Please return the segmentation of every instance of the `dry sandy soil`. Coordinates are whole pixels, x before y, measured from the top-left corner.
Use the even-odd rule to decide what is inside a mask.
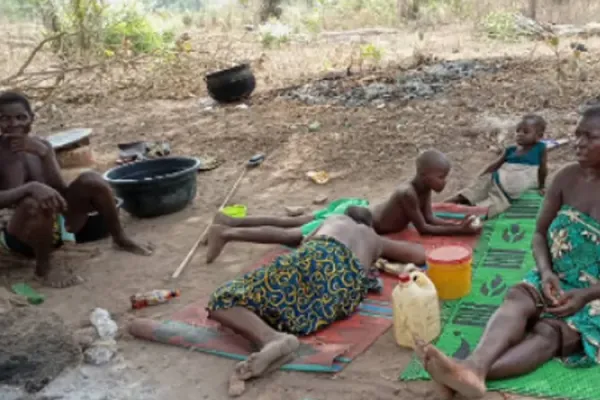
[[[86,126],[94,129],[93,145],[103,169],[111,165],[116,156],[116,143],[131,140],[169,139],[174,153],[198,156],[214,155],[224,162],[218,169],[198,175],[198,195],[193,205],[181,213],[150,220],[135,220],[122,213],[126,228],[139,239],[156,244],[156,253],[149,259],[113,251],[109,241],[84,247],[80,252],[64,255],[87,281],[80,286],[62,290],[38,289],[48,297],[43,306],[58,313],[75,329],[85,323],[92,308],[103,307],[111,311],[124,332],[128,321],[137,316],[160,318],[210,292],[217,285],[237,274],[267,249],[258,245],[230,244],[216,263],[206,266],[202,247],[178,281],[169,278],[241,171],[241,165],[255,152],[269,153],[265,164],[248,174],[231,203],[246,203],[251,214],[283,214],[284,205],[311,206],[315,196],[325,194],[331,199],[341,196],[360,196],[375,202],[412,174],[414,156],[422,149],[433,146],[447,153],[454,163],[448,194],[467,183],[494,155],[499,130],[523,113],[537,111],[549,120],[548,136],[558,138],[570,135],[577,118],[576,107],[600,88],[597,82],[573,80],[564,84],[560,95],[551,61],[528,58],[533,43],[505,47],[496,55],[525,54],[521,59],[502,58],[498,72],[455,83],[435,99],[387,104],[383,107],[346,108],[337,106],[309,106],[274,97],[273,93],[258,91],[248,109],[218,108],[207,112],[197,98],[183,101],[112,102],[64,108],[60,120],[48,113],[41,115],[38,130],[46,133],[64,126]],[[125,334],[119,339],[119,359],[107,367],[82,367],[52,382],[44,393],[68,399],[226,399],[226,381],[234,363],[227,359],[136,340]],[[387,333],[338,376],[280,372],[251,384],[243,399],[277,399],[304,400],[433,398],[426,383],[403,384],[396,379],[411,357],[409,352],[398,348]],[[130,311],[128,297],[135,292],[159,288],[180,288],[183,297],[168,304],[135,312]],[[319,187],[305,178],[306,171],[325,168],[333,177],[330,183]],[[2,269],[5,284],[31,280],[31,270]],[[554,170],[572,157],[567,147],[552,152],[551,165]],[[394,78],[400,71],[392,68],[355,79]],[[585,66],[591,77],[598,71],[594,63]],[[318,120],[320,130],[311,133],[307,126]],[[449,50],[441,57],[461,58]],[[490,399],[500,398],[500,394],[490,394]]]

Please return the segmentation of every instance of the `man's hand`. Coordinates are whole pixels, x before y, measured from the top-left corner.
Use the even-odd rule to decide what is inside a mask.
[[[10,150],[15,153],[19,153],[24,152],[37,155],[43,157],[48,154],[49,148],[45,143],[38,139],[25,135],[3,135],[8,142]]]
[[[49,211],[56,213],[64,213],[67,209],[67,201],[61,196],[59,192],[49,186],[36,182],[31,182],[29,188],[29,193],[39,203],[42,210]]]
[[[552,307],[548,307],[546,311],[558,317],[567,317],[572,315],[576,313],[582,309],[587,303],[587,299],[585,291],[581,289],[575,289],[567,292],[559,298],[559,305]]]
[[[542,274],[542,291],[545,298],[551,307],[555,307],[561,304],[563,297],[564,293],[560,286],[560,281],[557,275],[552,272],[546,272]]]

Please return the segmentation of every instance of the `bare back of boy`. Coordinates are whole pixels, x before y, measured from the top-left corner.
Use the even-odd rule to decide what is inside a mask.
[[[373,225],[376,232],[383,235],[399,232],[405,229],[411,221],[403,205],[402,199],[407,196],[418,199],[419,207],[424,214],[426,204],[431,201],[430,195],[427,195],[419,197],[414,188],[410,183],[406,183],[399,186],[390,196],[386,201],[377,204],[370,207],[373,217]]]

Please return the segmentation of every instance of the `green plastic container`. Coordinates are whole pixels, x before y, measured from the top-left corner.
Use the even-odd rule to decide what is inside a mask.
[[[244,205],[237,204],[235,205],[227,206],[222,209],[221,212],[226,215],[233,218],[242,218],[246,217],[247,213],[247,207]]]

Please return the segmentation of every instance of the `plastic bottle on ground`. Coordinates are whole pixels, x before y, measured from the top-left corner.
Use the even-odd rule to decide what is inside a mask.
[[[101,308],[97,308],[93,310],[90,316],[90,321],[95,328],[97,332],[100,339],[114,339],[118,331],[118,327],[116,323],[112,319],[109,312],[106,310]]]
[[[168,302],[171,299],[180,296],[180,290],[154,290],[149,292],[136,294],[130,297],[131,304],[133,309],[138,309],[146,307],[160,304]]]

